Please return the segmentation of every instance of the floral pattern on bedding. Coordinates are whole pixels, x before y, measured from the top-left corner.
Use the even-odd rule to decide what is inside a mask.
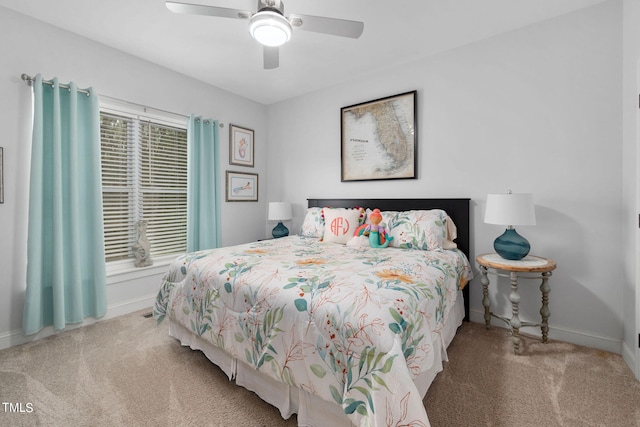
[[[341,406],[355,425],[429,425],[421,397],[412,380],[432,367],[440,329],[457,297],[459,284],[471,278],[470,263],[459,250],[413,251],[394,248],[353,248],[298,236],[282,238],[188,254],[175,260],[163,278],[154,308],[154,316],[159,322],[167,316],[237,358],[278,381],[298,387]]]

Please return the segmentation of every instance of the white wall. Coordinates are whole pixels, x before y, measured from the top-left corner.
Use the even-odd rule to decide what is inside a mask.
[[[472,256],[491,251],[493,239],[503,231],[482,221],[487,192],[533,192],[537,207],[537,226],[518,228],[531,242],[533,254],[553,258],[559,264],[551,279],[551,337],[620,352],[623,329],[622,306],[622,258],[620,253],[622,205],[621,94],[622,53],[621,40],[621,2],[614,1],[498,36],[416,62],[402,64],[351,83],[270,106],[268,110],[270,148],[267,161],[283,166],[270,169],[268,197],[277,189],[278,197],[294,202],[294,229],[299,228],[308,197],[472,197]],[[340,183],[340,107],[416,89],[418,93],[418,180]],[[539,283],[523,282],[520,287],[522,299],[520,314],[526,321],[539,319],[540,298]],[[491,289],[492,310],[502,314],[511,314],[506,281]],[[471,284],[472,320],[482,321],[481,288],[477,277]]]
[[[640,242],[640,230],[638,220],[640,196],[638,182],[638,167],[640,163],[638,144],[640,140],[640,112],[639,105],[640,83],[640,28],[637,24],[640,20],[640,2],[633,0],[624,0],[623,5],[623,44],[624,48],[623,75],[623,165],[623,220],[621,224],[623,237],[621,252],[624,256],[625,264],[623,282],[623,309],[625,322],[623,348],[622,354],[630,367],[634,369],[636,377],[640,380],[640,351],[639,347],[640,331],[640,272],[638,268],[638,258]]]
[[[39,72],[46,79],[58,76],[61,82],[74,81],[80,87],[92,86],[101,94],[185,115],[191,113],[220,120],[225,126],[220,132],[221,161],[222,169],[218,175],[224,185],[224,170],[228,170],[228,123],[249,127],[255,131],[255,168],[241,168],[233,166],[232,170],[245,170],[258,173],[261,178],[266,178],[266,110],[264,106],[186,77],[131,56],[0,7],[0,127],[3,131],[4,163],[5,201],[0,207],[0,348],[24,341],[21,335],[22,313],[26,277],[27,203],[30,149],[31,89],[19,78],[23,72],[33,76]],[[109,309],[107,317],[139,308],[150,307],[158,287],[162,266],[128,275],[110,278],[107,292]],[[254,240],[265,235],[264,222],[266,209],[265,186],[261,185],[258,203],[224,203],[222,209],[222,244],[227,245]]]

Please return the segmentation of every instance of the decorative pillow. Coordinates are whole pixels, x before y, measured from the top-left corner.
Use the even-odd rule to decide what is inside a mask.
[[[364,210],[359,208],[352,209],[342,208],[324,208],[323,211],[325,227],[323,241],[345,244],[353,237],[354,232],[361,222],[361,218],[364,218]]]
[[[324,220],[322,214],[322,208],[318,207],[312,207],[308,208],[299,234],[306,237],[323,238],[325,225]]]
[[[449,242],[445,245],[447,238],[447,214],[443,210],[437,209],[431,210],[424,210],[402,211],[398,212],[392,211],[385,211],[381,212],[383,219],[381,225],[384,226],[389,236],[394,238],[391,241],[390,246],[399,248],[423,250],[433,250],[441,248],[445,246],[450,247],[453,242]]]

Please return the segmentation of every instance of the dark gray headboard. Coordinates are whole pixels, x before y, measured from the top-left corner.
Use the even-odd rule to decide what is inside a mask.
[[[470,247],[470,198],[420,199],[326,199],[310,198],[308,201],[308,207],[350,207],[377,208],[383,211],[396,211],[417,210],[440,209],[445,210],[454,222],[457,228],[457,239],[455,240],[460,250],[466,254],[471,262]],[[469,321],[469,285],[463,289],[465,308],[465,320]]]

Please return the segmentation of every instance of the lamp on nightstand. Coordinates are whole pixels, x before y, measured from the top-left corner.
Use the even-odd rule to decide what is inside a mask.
[[[270,202],[269,205],[268,216],[268,220],[273,221],[278,221],[278,224],[273,228],[272,234],[274,238],[279,238],[287,236],[289,234],[289,230],[287,228],[282,222],[283,221],[292,219],[292,213],[291,204],[287,202]]]
[[[488,194],[487,199],[485,213],[484,222],[490,224],[506,225],[508,227],[503,234],[495,239],[494,244],[495,251],[503,258],[510,260],[519,260],[525,257],[530,251],[530,244],[526,239],[517,233],[513,226],[516,225],[536,225],[534,202],[532,194],[525,193],[515,194],[508,190],[508,194]]]

